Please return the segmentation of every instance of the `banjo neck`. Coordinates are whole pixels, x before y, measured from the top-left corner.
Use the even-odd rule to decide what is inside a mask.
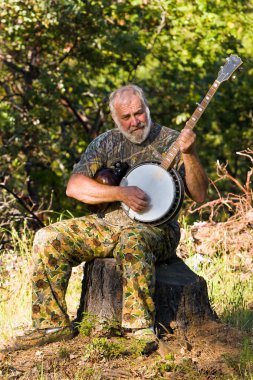
[[[212,98],[215,94],[217,90],[220,85],[220,82],[216,79],[205,96],[201,102],[202,103],[197,103],[198,105],[194,112],[190,118],[186,123],[184,128],[193,129],[197,123],[203,113],[207,107]],[[174,162],[175,159],[180,149],[179,145],[179,141],[181,133],[180,134],[176,140],[172,145],[166,154],[163,158],[160,165],[163,168],[167,171],[168,170],[173,166]]]

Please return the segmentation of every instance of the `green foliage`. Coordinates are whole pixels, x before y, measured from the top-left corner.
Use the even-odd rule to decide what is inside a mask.
[[[106,359],[112,359],[117,358],[121,356],[123,352],[123,346],[120,344],[110,341],[106,338],[95,338],[87,345],[86,345],[84,357],[84,360],[87,361],[89,360],[92,361],[105,358]]]
[[[91,339],[90,343],[85,346],[85,351],[83,357],[85,361],[95,362],[103,359],[108,360],[115,359],[124,356],[130,356],[136,358],[141,355],[146,344],[144,341],[133,339],[129,340],[125,338],[115,338],[114,340],[103,337],[96,337]]]
[[[178,368],[179,368],[177,363],[175,362],[175,358],[172,352],[168,354],[166,354],[163,360],[157,362],[157,371],[158,369],[161,375],[165,373],[166,372],[176,372]]]
[[[119,321],[114,319],[108,320],[107,321],[106,319],[101,322],[101,334],[104,336],[121,336],[122,334],[122,330],[121,325]]]
[[[69,359],[69,357],[70,355],[68,350],[64,347],[60,347],[58,351],[58,355],[60,359]]]
[[[92,331],[95,329],[98,322],[98,320],[97,316],[84,312],[86,313],[83,313],[82,321],[76,324],[81,335],[86,336],[90,336]]]
[[[196,267],[196,262],[194,265],[194,252],[189,251],[190,255],[186,262],[198,275],[202,276],[206,279],[208,286],[209,299],[212,306],[219,316],[222,322],[226,323],[238,329],[247,333],[252,334],[253,328],[253,314],[249,307],[252,298],[253,284],[253,277],[251,271],[247,271],[243,268],[238,267],[233,261],[232,253],[230,253],[231,257],[225,255],[223,246],[223,251],[219,251],[220,247],[217,246],[218,256],[209,258],[205,257],[204,262],[200,262]],[[243,254],[247,255],[247,251]]]
[[[96,316],[90,313],[84,312],[83,314],[82,321],[77,323],[77,326],[79,331],[81,335],[85,336],[89,336],[99,328],[99,333],[104,336],[121,336],[121,329],[119,321],[113,319],[107,320],[108,319],[101,320]]]
[[[238,367],[240,374],[246,377],[251,375],[252,377],[253,369],[253,344],[252,339],[248,338],[246,338],[243,343],[243,348],[240,355],[240,359],[238,365]]]
[[[239,377],[233,377],[233,379],[237,379],[252,380],[253,364],[253,350],[252,339],[248,338],[245,338],[243,342],[242,349],[239,357],[237,357],[225,356],[225,359],[229,366],[233,368],[236,372],[238,376]]]
[[[199,153],[211,176],[214,172],[216,159],[222,162],[229,160],[233,175],[243,176],[247,169],[244,162],[239,162],[235,152],[246,148],[252,139],[252,38],[252,0],[239,2],[214,0],[210,1],[202,0],[184,2],[180,0],[120,1],[24,0],[7,0],[1,5],[0,64],[0,111],[1,175],[15,192],[28,194],[35,206],[43,203],[47,207],[53,194],[52,208],[57,211],[72,208],[76,215],[85,213],[83,206],[68,200],[65,195],[65,186],[73,165],[87,145],[97,134],[112,127],[107,105],[108,94],[117,87],[128,82],[134,82],[142,86],[147,95],[153,117],[157,121],[180,130],[193,111],[195,102],[202,98],[216,77],[220,65],[229,54],[239,54],[244,62],[244,71],[236,82],[223,84],[196,129],[199,143]]]
[[[101,370],[96,369],[92,368],[85,368],[85,369],[78,371],[75,375],[74,380],[98,380],[102,379]]]
[[[249,310],[247,302],[244,297],[245,293],[249,291],[249,287],[253,288],[247,284],[239,279],[239,280],[234,283],[231,290],[227,295],[226,306],[223,311],[221,317],[223,321],[228,323],[247,332],[253,332],[253,315],[252,310]]]

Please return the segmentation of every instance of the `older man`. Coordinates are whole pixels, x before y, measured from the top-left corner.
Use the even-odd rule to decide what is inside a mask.
[[[155,309],[153,300],[154,284],[154,262],[167,260],[174,256],[180,237],[179,225],[175,219],[155,227],[137,222],[129,218],[121,209],[120,201],[137,213],[145,210],[149,204],[149,199],[143,190],[136,186],[114,186],[102,184],[93,179],[95,174],[101,167],[112,167],[115,161],[126,163],[131,167],[148,160],[160,161],[171,145],[178,137],[179,133],[173,130],[159,125],[151,120],[149,109],[143,92],[139,87],[130,84],[116,90],[110,97],[110,106],[111,114],[117,128],[104,133],[94,140],[83,154],[79,162],[75,165],[67,187],[67,195],[87,204],[110,203],[105,212],[59,222],[44,228],[37,232],[34,242],[34,259],[32,320],[34,329],[17,339],[15,348],[26,348],[72,337],[73,331],[67,312],[65,295],[72,267],[84,262],[90,261],[97,257],[115,257],[122,268],[123,280],[122,328],[132,332],[134,337],[146,339],[148,347],[156,348],[154,329]],[[182,175],[188,195],[197,202],[204,201],[208,185],[207,177],[196,153],[195,134],[189,129],[184,129],[179,137],[180,152],[176,158],[174,166]]]

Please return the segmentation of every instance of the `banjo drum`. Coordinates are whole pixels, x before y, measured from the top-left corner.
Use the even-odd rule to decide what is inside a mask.
[[[184,195],[184,187],[182,179],[178,172],[172,168],[176,157],[180,150],[179,145],[180,134],[176,141],[172,144],[161,163],[150,161],[142,163],[130,169],[126,175],[121,179],[120,186],[136,186],[143,190],[149,197],[149,207],[141,212],[136,212],[129,208],[126,204],[122,203],[122,208],[130,218],[143,223],[154,225],[159,225],[174,218],[178,212],[182,204]],[[212,85],[200,104],[199,104],[190,118],[186,123],[185,128],[193,129],[220,85],[223,81],[228,80],[235,70],[242,64],[242,60],[237,55],[231,55],[226,59],[226,63],[220,70],[217,78]]]
[[[151,162],[145,162],[134,167],[122,178],[120,185],[123,186],[136,186],[142,189],[147,194],[149,201],[149,206],[142,212],[135,212],[122,202],[122,208],[130,218],[147,224],[158,225],[172,219],[177,213],[181,207],[184,196],[184,187],[182,179],[178,172],[172,168],[168,173],[158,162],[149,161]]]

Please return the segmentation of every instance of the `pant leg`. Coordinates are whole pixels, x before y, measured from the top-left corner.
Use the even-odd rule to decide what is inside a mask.
[[[67,308],[65,300],[65,296],[71,272],[72,267],[77,265],[84,261],[89,261],[97,257],[112,257],[112,252],[118,240],[119,231],[104,224],[94,216],[90,216],[85,218],[70,219],[53,224],[38,231],[35,237],[33,246],[34,270],[32,281],[32,315],[33,325],[38,328],[43,328],[63,326],[69,325],[70,322],[67,313]]]
[[[173,256],[175,252],[174,247],[167,234],[168,229],[154,227],[136,224],[136,225],[123,229],[121,232],[118,243],[114,250],[114,256],[121,265],[123,272],[123,299],[122,322],[122,326],[126,328],[143,328],[148,327],[154,324],[155,314],[155,307],[153,299],[155,286],[155,262],[159,259],[161,260]]]
[[[172,221],[169,223],[164,225],[153,227],[154,233],[158,234],[159,238],[159,239],[162,243],[159,244],[160,249],[156,249],[154,250],[154,254],[156,258],[156,262],[165,262],[171,260],[171,259],[176,257],[176,250],[178,246],[180,239],[181,235],[180,231],[180,227],[177,221]]]

